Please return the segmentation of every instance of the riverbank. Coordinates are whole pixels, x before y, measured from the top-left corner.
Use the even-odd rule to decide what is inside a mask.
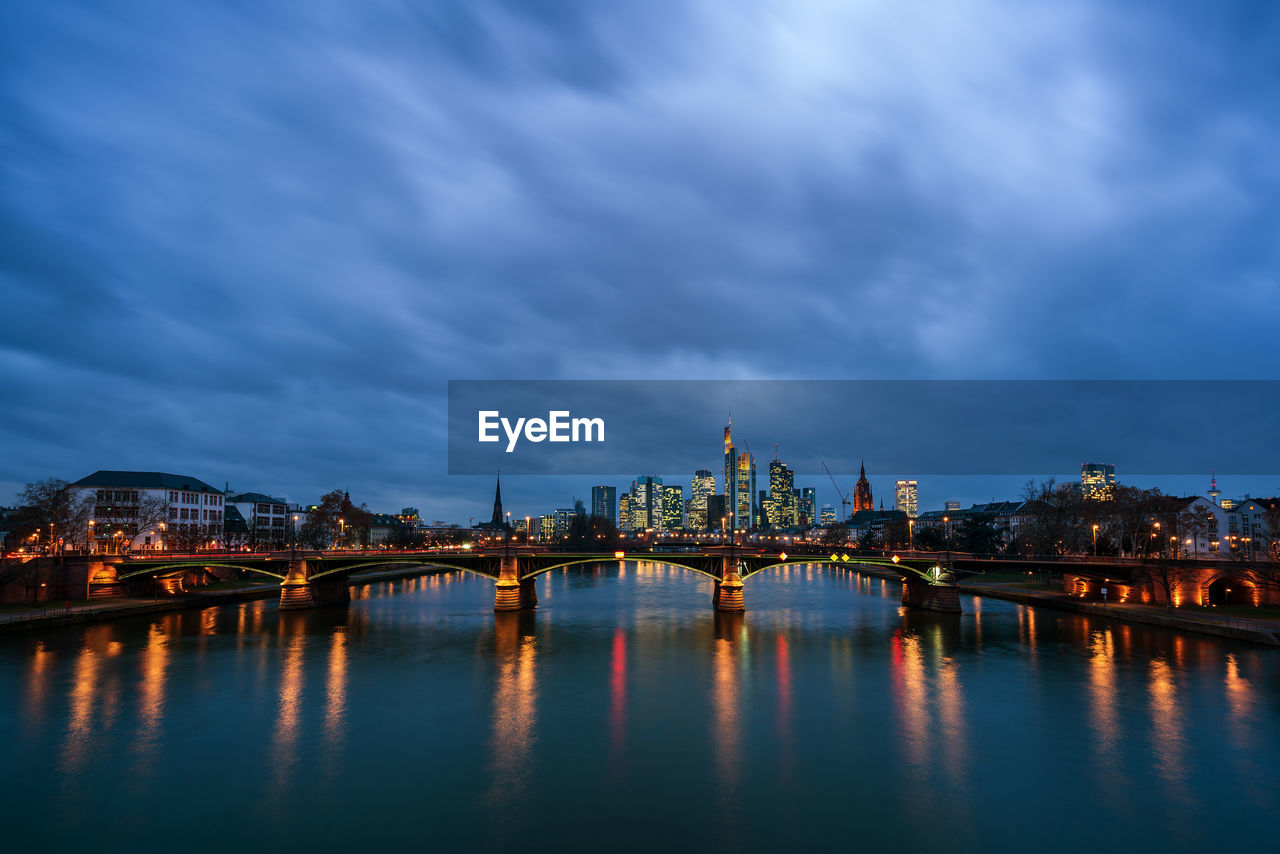
[[[1172,629],[1253,642],[1270,646],[1280,646],[1280,620],[1249,620],[1205,614],[1188,615],[1173,613],[1162,607],[1138,604],[1105,604],[1080,600],[1057,592],[1032,590],[1016,587],[1010,584],[963,582],[957,585],[963,593],[979,596],[987,596],[1030,605],[1046,607]]]
[[[0,613],[0,634],[39,628],[106,621],[118,618],[211,607],[280,596],[280,585],[277,581],[233,586],[220,585],[216,590],[203,589],[157,599],[106,599],[73,604],[69,607],[50,602],[44,607]],[[354,574],[350,580],[351,585],[421,575],[441,570],[419,566],[397,568]]]

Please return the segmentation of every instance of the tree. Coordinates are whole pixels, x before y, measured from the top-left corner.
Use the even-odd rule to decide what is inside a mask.
[[[606,518],[594,515],[574,515],[570,520],[566,540],[566,546],[590,550],[611,548],[618,540],[618,533],[615,526]]]
[[[842,523],[831,523],[824,528],[821,535],[818,540],[819,544],[827,547],[842,548],[849,546],[850,536],[848,526]]]
[[[326,549],[334,547],[368,546],[373,517],[365,504],[354,505],[348,493],[338,488],[323,495],[320,501],[297,532],[297,539],[300,545],[316,549]]]
[[[1038,484],[1033,480],[1027,482],[1023,491],[1025,502],[1023,510],[1028,519],[1022,528],[1021,537],[1032,554],[1062,554],[1081,551],[1081,522],[1084,511],[1082,504],[1085,500],[1079,488],[1074,484],[1057,484],[1053,477]]]
[[[183,524],[178,523],[167,526],[165,545],[167,549],[182,552],[193,552],[208,548],[210,543],[222,540],[223,534],[220,528],[215,525],[196,523]]]
[[[976,554],[995,554],[1000,551],[1002,544],[1000,533],[995,527],[993,514],[975,514],[966,515],[960,522],[955,539],[955,547],[959,550]]]
[[[916,549],[927,551],[941,551],[945,545],[945,539],[942,532],[933,527],[918,527],[914,532],[914,544]]]
[[[37,533],[33,545],[49,553],[57,552],[59,539],[64,545],[88,542],[88,524],[93,512],[92,496],[81,497],[81,491],[64,480],[49,478],[26,484],[19,498],[21,505],[14,520],[13,533],[25,540]]]
[[[884,526],[884,540],[888,548],[907,548],[912,540],[907,518],[894,518],[887,521]]]
[[[857,547],[862,550],[875,550],[881,547],[882,538],[879,533],[874,530],[869,528],[858,540]]]

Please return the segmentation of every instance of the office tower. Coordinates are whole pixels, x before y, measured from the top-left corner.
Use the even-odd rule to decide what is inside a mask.
[[[735,505],[732,509],[734,527],[739,530],[749,530],[757,525],[758,502],[756,488],[756,469],[753,456],[745,451],[738,455],[736,471]]]
[[[819,521],[823,525],[834,523],[836,520],[836,512],[833,506],[829,504],[824,504],[821,509]]]
[[[684,528],[683,510],[684,506],[683,491],[683,485],[663,485],[662,490],[662,526],[663,530],[678,531]]]
[[[770,524],[770,520],[774,514],[773,503],[766,490],[762,489],[758,492],[757,513],[758,515],[757,522],[760,527],[765,527]]]
[[[860,476],[856,484],[852,507],[853,512],[857,512],[867,510],[874,510],[874,505],[872,497],[872,490],[865,474],[865,463],[863,463],[860,469]]]
[[[615,486],[592,486],[591,498],[592,515],[608,520],[612,525],[617,526],[617,518],[615,510],[617,498]]]
[[[628,532],[634,530],[631,508],[631,497],[629,493],[624,493],[619,500],[618,526],[621,531]]]
[[[539,516],[539,538],[544,541],[549,541],[553,539],[555,535],[555,515],[553,514]]]
[[[807,525],[812,525],[816,523],[816,490],[812,487],[805,487],[799,490],[800,496],[800,514],[805,518],[799,523]]]
[[[797,511],[794,484],[794,472],[784,463],[776,458],[770,462],[770,470],[768,520],[775,527],[791,527],[797,524]]]
[[[916,518],[918,514],[918,484],[916,480],[897,480],[895,484],[895,509],[904,512],[910,518]]]
[[[946,501],[944,504],[945,511],[949,513],[959,511],[961,508],[961,503],[957,501]]]
[[[633,527],[637,530],[652,529],[661,529],[663,522],[662,513],[663,495],[661,478],[653,476],[642,476],[633,481],[631,492],[631,506]]]
[[[554,533],[556,537],[564,537],[569,533],[570,527],[573,517],[577,515],[574,509],[570,508],[561,508],[556,510],[553,517]]]
[[[731,417],[724,430],[724,491],[726,509],[729,514],[736,513],[738,503],[738,491],[737,460],[731,434]]]
[[[1114,498],[1115,486],[1115,468],[1113,464],[1084,463],[1081,467],[1081,483],[1083,495],[1086,499],[1105,500]]]
[[[574,498],[574,514],[580,517],[585,517],[587,514],[583,502],[579,499]]]
[[[710,496],[715,494],[715,478],[710,470],[697,470],[693,477],[688,524],[691,529],[698,530],[705,530],[708,526],[707,500]]]

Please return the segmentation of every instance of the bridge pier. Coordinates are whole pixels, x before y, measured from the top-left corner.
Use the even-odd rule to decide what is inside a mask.
[[[745,604],[743,594],[743,583],[737,562],[726,556],[722,561],[721,579],[715,582],[713,593],[713,605],[716,610],[726,612],[745,612]]]
[[[930,583],[923,580],[911,579],[904,579],[901,602],[908,608],[959,614],[962,610],[960,605],[958,588],[954,584],[940,583]]]
[[[290,561],[288,570],[281,586],[280,610],[297,610],[324,606],[347,604],[350,600],[350,590],[346,577],[310,579],[306,558]]]
[[[518,556],[504,556],[500,562],[499,578],[496,583],[495,601],[494,608],[495,612],[514,611],[535,607],[537,603],[536,588],[536,579],[520,580],[520,562]]]

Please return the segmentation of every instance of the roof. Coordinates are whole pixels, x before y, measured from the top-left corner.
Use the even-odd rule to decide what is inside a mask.
[[[100,470],[73,483],[73,487],[102,487],[144,489],[169,489],[209,493],[219,493],[223,492],[199,479],[191,476],[159,472],[145,472]]]
[[[233,504],[226,504],[224,514],[224,532],[247,533],[248,529],[247,523],[243,516]]]
[[[227,496],[226,501],[240,503],[265,503],[286,505],[288,503],[283,499],[275,498],[265,494],[256,492],[245,492]]]

